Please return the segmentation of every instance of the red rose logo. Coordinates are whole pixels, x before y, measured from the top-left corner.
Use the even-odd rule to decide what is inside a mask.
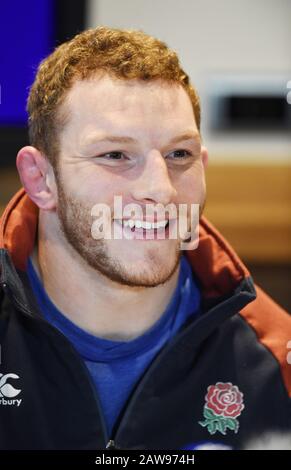
[[[228,428],[236,433],[239,431],[239,423],[236,418],[239,416],[244,408],[243,399],[243,394],[239,391],[238,387],[229,382],[225,383],[218,382],[214,385],[212,385],[207,388],[207,394],[205,397],[205,403],[203,413],[205,420],[198,423],[202,426],[206,427],[210,434],[213,434],[218,431],[225,435]]]
[[[213,410],[215,414],[220,415],[227,417],[231,417],[235,418],[240,415],[242,410],[244,409],[243,398],[243,394],[239,391],[238,387],[233,385],[230,383],[222,383],[218,382],[216,385],[212,385],[207,388],[208,392],[205,398],[206,400],[206,405],[209,409]]]

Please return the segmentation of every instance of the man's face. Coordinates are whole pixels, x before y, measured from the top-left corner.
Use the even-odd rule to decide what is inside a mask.
[[[121,196],[123,207],[129,204],[138,204],[146,221],[146,207],[171,204],[178,208],[180,204],[200,204],[201,210],[205,200],[205,183],[200,140],[190,99],[182,86],[172,86],[158,81],[146,83],[140,80],[120,81],[106,77],[76,82],[67,96],[65,105],[69,113],[69,120],[60,135],[60,152],[57,176],[58,196],[58,206],[57,211],[61,228],[67,240],[81,256],[86,263],[112,280],[125,285],[154,287],[167,281],[176,270],[181,255],[180,246],[181,238],[151,239],[141,239],[140,230],[127,228],[132,234],[130,239],[94,239],[91,232],[93,221],[91,210],[97,204],[104,203],[112,210],[110,221],[113,238],[115,228],[119,233],[123,222],[114,217],[114,196]],[[188,133],[194,137],[175,142],[170,141]]]

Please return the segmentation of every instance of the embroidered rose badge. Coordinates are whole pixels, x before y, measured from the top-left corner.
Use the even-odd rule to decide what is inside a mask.
[[[239,428],[239,423],[237,418],[241,413],[244,408],[243,399],[243,395],[239,390],[237,386],[229,382],[227,383],[218,382],[214,385],[209,385],[205,398],[206,404],[205,402],[203,413],[205,420],[198,423],[202,426],[206,427],[210,434],[214,434],[218,431],[225,435],[227,428],[237,433]]]

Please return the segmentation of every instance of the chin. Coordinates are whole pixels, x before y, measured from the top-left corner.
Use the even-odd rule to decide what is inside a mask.
[[[140,251],[138,256],[133,256],[134,254],[129,258],[125,252],[116,256],[110,256],[111,260],[114,260],[114,269],[111,270],[111,275],[108,273],[112,280],[116,280],[121,283],[129,286],[144,287],[154,287],[163,284],[169,280],[175,272],[179,264],[181,250],[172,250],[173,252],[172,256],[169,256],[169,250],[163,253],[155,248],[146,250],[145,252]]]
[[[112,280],[120,284],[125,285],[129,287],[152,288],[164,284],[171,278],[175,271],[167,272],[160,272],[154,275],[152,272],[148,272],[144,271],[142,272],[137,272],[128,271],[124,270],[123,272],[119,272],[117,275],[112,273],[107,273],[108,277]]]

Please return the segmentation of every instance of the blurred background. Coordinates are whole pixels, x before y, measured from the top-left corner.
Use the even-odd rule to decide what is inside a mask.
[[[27,139],[25,103],[38,63],[58,45],[84,29],[101,25],[131,29],[140,29],[161,39],[178,52],[182,65],[200,94],[202,106],[202,137],[209,150],[210,160],[207,172],[208,197],[205,214],[232,244],[249,268],[254,278],[279,304],[291,311],[291,206],[291,0],[184,0],[78,0],[11,0],[1,4],[0,35],[0,214],[20,184],[15,167],[15,157],[20,147],[28,143]]]

